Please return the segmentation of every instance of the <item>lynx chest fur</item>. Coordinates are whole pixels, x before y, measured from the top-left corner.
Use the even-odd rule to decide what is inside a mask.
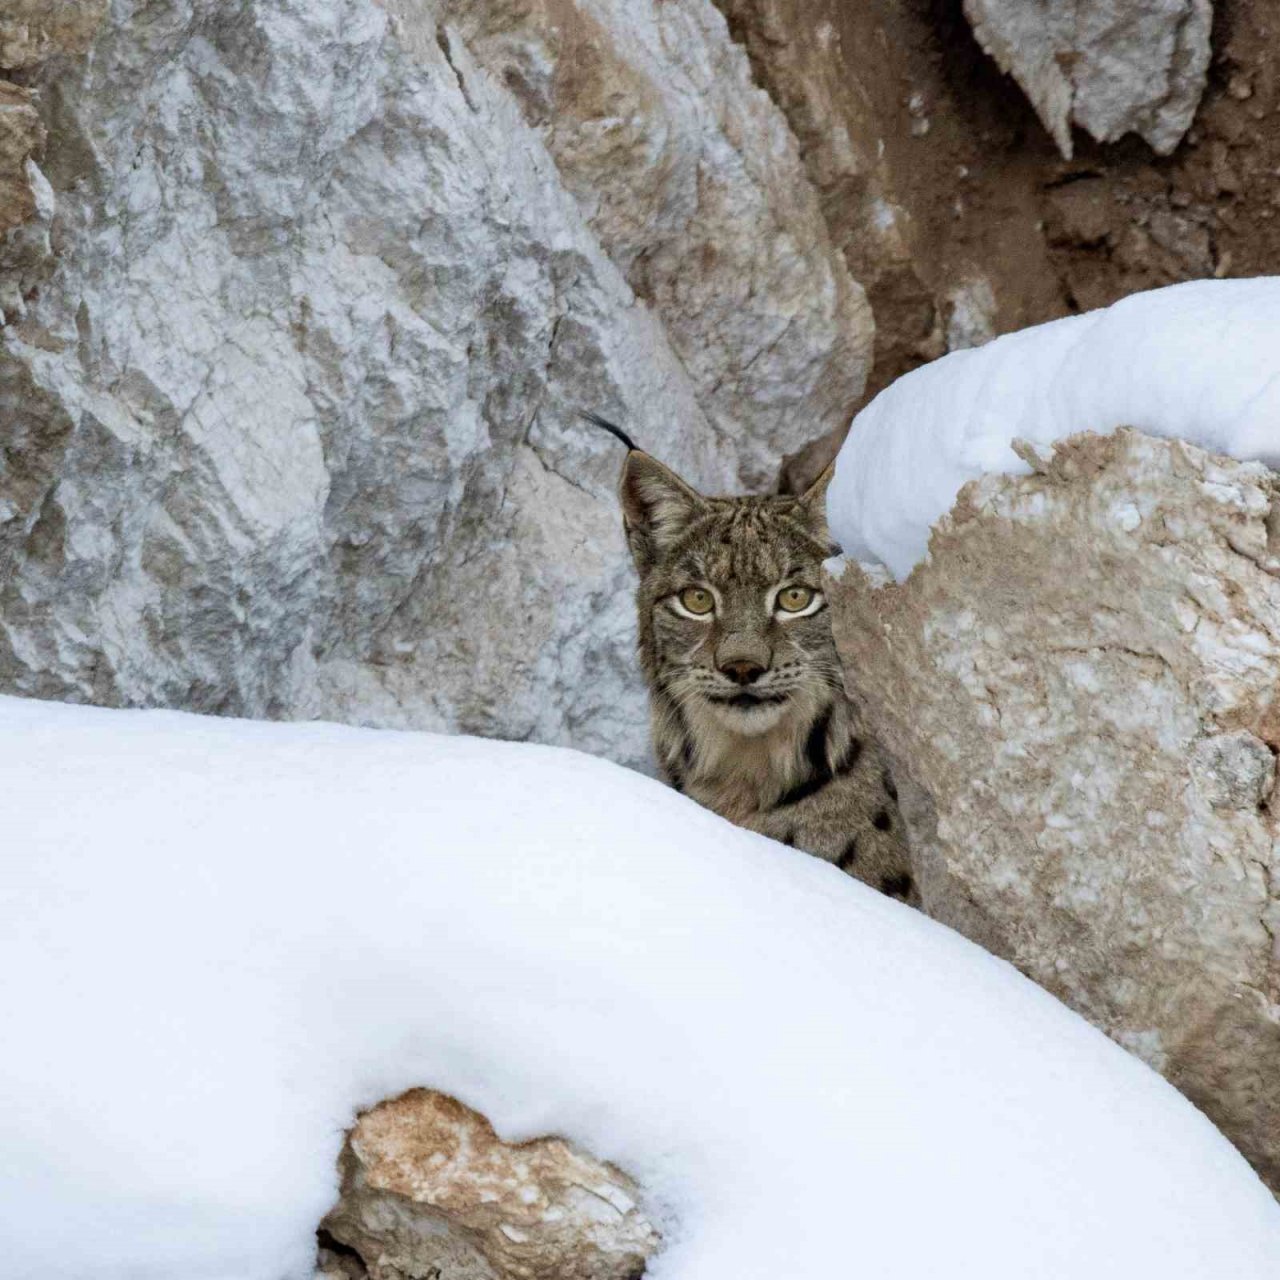
[[[877,748],[861,730],[856,709],[847,697],[821,588],[820,563],[831,552],[824,514],[825,479],[802,497],[705,497],[620,435],[629,448],[620,484],[625,528],[638,575],[639,652],[650,693],[653,742],[658,761],[670,784],[725,818],[818,856],[893,896],[913,900],[915,895],[893,781]]]

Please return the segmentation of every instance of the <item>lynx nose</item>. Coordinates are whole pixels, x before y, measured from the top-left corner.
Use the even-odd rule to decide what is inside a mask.
[[[767,669],[759,663],[749,659],[740,659],[723,663],[719,666],[719,670],[738,684],[744,686],[754,683]]]

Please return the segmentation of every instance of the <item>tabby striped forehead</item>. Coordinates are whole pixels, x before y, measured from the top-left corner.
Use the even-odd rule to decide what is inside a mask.
[[[797,517],[796,502],[791,498],[750,498],[714,500],[709,513],[694,523],[671,557],[671,567],[687,576],[714,583],[736,581],[777,582],[803,568],[815,567],[829,552]]]

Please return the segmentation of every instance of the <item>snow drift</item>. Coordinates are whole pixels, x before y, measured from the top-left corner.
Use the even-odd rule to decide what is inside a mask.
[[[0,922],[2,993],[0,1236],[8,1275],[277,1280],[310,1272],[314,1228],[335,1193],[334,1157],[356,1109],[415,1084],[436,1085],[485,1113],[506,1138],[561,1133],[639,1178],[670,1242],[651,1274],[701,1280],[772,1276],[1054,1278],[1271,1276],[1280,1250],[1280,1210],[1227,1141],[1164,1082],[1002,962],[819,862],[737,829],[643,776],[564,750],[326,726],[255,724],[151,712],[114,712],[0,699],[6,862]]]
[[[1280,277],[1247,280],[1197,281],[1134,295],[1107,308],[1006,335],[976,349],[954,352],[899,379],[856,416],[838,459],[827,502],[833,533],[848,558],[885,565],[900,581],[925,557],[931,527],[953,504],[963,484],[988,472],[1028,474],[1031,468],[1011,448],[1017,438],[1042,446],[1083,431],[1105,433],[1126,425],[1154,435],[1185,439],[1214,452],[1280,467]]]

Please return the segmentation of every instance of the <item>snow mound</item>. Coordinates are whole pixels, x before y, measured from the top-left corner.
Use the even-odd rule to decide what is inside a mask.
[[[354,1109],[415,1084],[433,1084],[483,1111],[507,1138],[562,1133],[632,1172],[649,1191],[670,1245],[650,1273],[666,1280],[875,1276],[877,1280],[1273,1277],[1280,1250],[1280,1210],[1226,1140],[1167,1084],[999,960],[821,863],[735,828],[651,780],[566,750],[315,725],[265,725],[160,713],[114,712],[0,699],[0,767],[5,785],[0,1084],[0,1237],[7,1276],[109,1280],[271,1280],[309,1275],[314,1227],[335,1194],[333,1162]]]
[[[1007,335],[976,349],[954,352],[899,379],[856,416],[838,458],[827,501],[832,533],[849,559],[883,564],[901,581],[926,555],[930,529],[953,504],[962,485],[986,472],[1026,474],[1029,467],[1012,452],[1011,441],[1020,437],[1043,446],[1084,430],[1106,433],[1126,425],[1157,436],[1183,438],[1212,451],[1280,468],[1280,277],[1245,280],[1197,281],[1130,296],[1110,307]]]

